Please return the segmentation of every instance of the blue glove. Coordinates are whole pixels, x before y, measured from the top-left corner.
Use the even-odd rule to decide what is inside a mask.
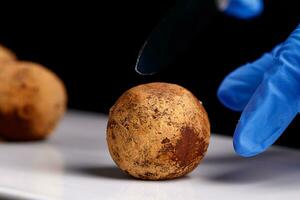
[[[275,47],[273,51],[265,54],[255,62],[247,64],[230,73],[223,81],[217,93],[219,100],[226,106],[237,111],[243,111],[240,119],[235,131],[234,138],[234,147],[236,152],[242,156],[248,157],[253,156],[262,152],[275,142],[288,126],[300,110],[300,24],[296,29],[284,43]]]
[[[242,19],[249,19],[257,16],[261,14],[263,10],[264,5],[262,0],[217,0],[217,4],[220,10],[231,16]]]

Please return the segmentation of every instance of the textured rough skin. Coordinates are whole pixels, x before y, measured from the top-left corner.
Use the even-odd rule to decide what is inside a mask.
[[[17,59],[16,55],[10,50],[5,47],[1,45],[0,46],[0,62],[7,61],[13,61]]]
[[[65,111],[67,98],[65,89],[63,84],[56,75],[40,65],[36,63],[11,61],[12,62],[4,62],[0,63],[0,138],[7,140],[20,141],[37,140],[46,138],[55,127],[58,121]]]
[[[203,158],[208,148],[210,135],[210,127],[207,114],[200,102],[186,89],[178,85],[165,83],[149,83],[132,88],[124,93],[110,110],[109,119],[107,129],[107,141],[110,153],[116,164],[125,172],[137,178],[154,180],[165,179],[170,179],[182,176],[192,171],[200,162]]]

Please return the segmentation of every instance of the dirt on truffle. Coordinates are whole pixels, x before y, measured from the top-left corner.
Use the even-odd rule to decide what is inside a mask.
[[[110,153],[113,159],[122,170],[137,178],[155,180],[176,178],[184,175],[196,168],[205,155],[208,147],[210,135],[210,127],[208,117],[204,108],[193,94],[184,88],[175,84],[163,83],[151,83],[134,87],[124,93],[117,101],[110,111],[107,129],[107,140]]]

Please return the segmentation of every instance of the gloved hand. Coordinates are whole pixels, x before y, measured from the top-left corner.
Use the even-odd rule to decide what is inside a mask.
[[[263,0],[216,0],[219,10],[220,10],[231,16],[242,19],[249,19],[257,16],[261,14],[263,10],[264,4],[263,5]]]
[[[300,24],[285,42],[277,46],[269,53],[264,54],[261,58],[251,63],[242,66],[228,75],[221,84],[217,94],[220,101],[226,106],[237,111],[243,111],[240,119],[234,134],[234,147],[236,152],[241,155],[247,157],[255,155],[265,150],[277,140],[300,110]]]

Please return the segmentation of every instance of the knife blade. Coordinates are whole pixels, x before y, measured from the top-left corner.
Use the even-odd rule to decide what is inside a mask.
[[[136,72],[143,75],[150,75],[155,73],[175,62],[177,57],[187,50],[201,29],[202,29],[207,25],[209,20],[219,12],[213,0],[178,0],[165,18],[153,30],[143,45],[139,52],[135,68]]]

